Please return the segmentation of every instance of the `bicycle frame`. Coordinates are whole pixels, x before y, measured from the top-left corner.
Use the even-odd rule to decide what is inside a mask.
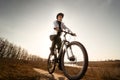
[[[63,51],[67,52],[67,56],[69,59],[69,53],[68,55],[67,47],[70,42],[66,39],[66,35],[69,33],[65,31],[62,32],[66,33],[64,35],[64,39],[62,40],[62,44],[60,50],[58,54],[58,59],[60,59],[61,54],[62,56],[62,51],[65,50]],[[71,54],[73,56],[72,48],[70,46]],[[65,49],[62,48],[64,48],[65,45]]]

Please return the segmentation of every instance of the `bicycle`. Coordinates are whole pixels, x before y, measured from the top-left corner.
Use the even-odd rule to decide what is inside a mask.
[[[85,74],[87,70],[88,64],[88,57],[87,52],[85,48],[80,42],[76,41],[69,42],[66,38],[67,33],[68,34],[73,35],[72,33],[65,31],[61,31],[64,32],[64,39],[62,40],[62,44],[60,49],[58,53],[58,51],[57,44],[54,49],[54,54],[50,54],[48,58],[47,66],[48,70],[48,71],[51,75],[54,71],[57,63],[60,64],[60,65],[65,76],[70,80],[78,80],[82,78],[83,78],[83,77]]]

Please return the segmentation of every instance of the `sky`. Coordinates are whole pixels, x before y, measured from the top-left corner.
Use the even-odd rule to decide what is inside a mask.
[[[60,12],[63,12],[65,16],[64,17],[63,21],[67,27],[71,29],[73,32],[77,34],[77,36],[76,40],[82,43],[86,48],[88,53],[89,59],[90,60],[101,60],[116,59],[120,59],[120,0],[0,0],[0,37],[3,37],[9,41],[13,43],[26,49],[31,54],[37,55],[44,58],[47,58],[50,52],[49,47],[50,49],[51,43],[51,42],[48,35],[52,34],[53,28],[53,21],[56,20],[56,14]]]

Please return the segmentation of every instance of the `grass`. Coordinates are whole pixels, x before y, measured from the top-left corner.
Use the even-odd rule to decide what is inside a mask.
[[[93,61],[95,62],[92,61],[90,62],[89,63],[89,68],[88,68],[86,73],[82,80],[120,80],[120,61]],[[68,67],[67,70],[71,71],[68,73],[72,74],[76,74],[73,72],[77,69],[75,68]],[[56,72],[62,74],[64,73],[60,72],[57,68]]]
[[[42,74],[40,74],[34,71],[33,68],[41,68],[39,69],[47,70],[47,62],[46,60],[38,61],[40,62],[34,61],[36,62],[30,61],[21,60],[5,59],[0,59],[0,80],[40,80],[38,79],[42,80],[44,75]],[[89,67],[85,75],[82,80],[120,80],[120,61],[98,61],[100,62],[96,61],[98,62],[89,62]],[[56,68],[55,72],[63,75],[63,72],[61,71],[57,68]],[[72,74],[74,68],[69,68]],[[45,80],[49,80],[48,77],[46,78],[43,79]]]
[[[35,80],[39,77],[40,79],[41,75],[40,76],[37,72],[36,73],[33,69],[36,65],[38,63],[26,61],[24,60],[20,60],[6,59],[0,59],[0,80]]]
[[[120,80],[120,61],[92,61],[90,62],[89,63],[89,67],[85,75],[82,80]],[[71,70],[68,70],[72,72],[69,73],[74,74],[74,71],[72,70],[76,70],[76,68],[67,67]],[[63,71],[62,73],[57,67],[55,71],[55,72],[63,75]],[[41,68],[45,70],[47,69],[45,68],[43,68],[41,65],[40,69]]]
[[[90,65],[90,67],[87,72],[84,78],[82,79],[85,80],[120,80],[120,62],[118,61],[119,62],[115,61],[102,61],[98,62],[90,62],[89,67]]]

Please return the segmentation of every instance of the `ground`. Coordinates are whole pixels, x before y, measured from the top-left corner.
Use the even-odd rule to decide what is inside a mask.
[[[59,68],[56,68],[55,73],[52,75],[50,75],[47,71],[47,64],[46,60],[44,60],[39,62],[35,61],[37,62],[29,61],[22,60],[6,59],[0,59],[0,80],[67,80],[67,79],[63,74],[63,72],[58,69]],[[97,61],[92,62],[89,62],[89,66],[87,71],[85,75],[82,80],[120,80],[120,61]],[[72,69],[74,69],[73,67]]]

